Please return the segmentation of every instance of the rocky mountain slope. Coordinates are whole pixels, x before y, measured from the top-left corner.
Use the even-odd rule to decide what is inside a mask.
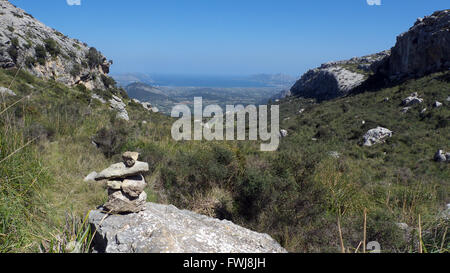
[[[359,87],[371,77],[377,77],[376,81],[394,81],[405,80],[426,75],[435,72],[450,70],[450,10],[436,11],[430,16],[418,19],[414,25],[406,32],[398,36],[396,44],[391,50],[359,58],[343,61],[327,63],[304,74],[291,89],[292,94],[303,97],[324,100],[344,96]]]
[[[16,7],[6,0],[0,0],[0,67],[5,68],[21,67],[36,76],[54,80],[69,85],[83,84],[89,89],[104,89],[113,83],[107,75],[112,62],[107,60],[99,51],[75,39],[69,38],[63,34],[45,25],[21,9]]]

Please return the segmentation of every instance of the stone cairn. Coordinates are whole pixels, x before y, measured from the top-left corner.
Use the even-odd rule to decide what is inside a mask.
[[[135,152],[125,152],[122,156],[123,162],[112,165],[98,174],[95,178],[96,181],[107,180],[108,194],[108,199],[107,203],[103,205],[103,209],[108,212],[117,214],[130,213],[136,213],[145,209],[147,194],[143,191],[147,185],[142,173],[150,171],[148,163],[138,161],[139,153]]]

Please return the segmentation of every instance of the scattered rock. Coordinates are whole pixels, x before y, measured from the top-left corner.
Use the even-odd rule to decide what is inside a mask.
[[[433,107],[438,108],[442,106],[443,104],[441,102],[437,101],[433,104]]]
[[[118,178],[125,178],[129,176],[133,176],[144,172],[148,172],[149,171],[149,167],[148,163],[144,162],[136,161],[134,165],[130,168],[126,166],[124,162],[114,164],[112,165],[108,168],[99,173],[95,179],[98,181],[99,180]]]
[[[402,108],[401,112],[404,113],[410,112],[408,111],[412,108],[410,107],[405,107],[403,108]]]
[[[427,110],[427,108],[423,108],[425,109],[422,109],[421,114],[424,114]]]
[[[403,100],[402,103],[403,106],[411,106],[417,104],[419,104],[423,102],[423,99],[419,98],[419,96],[417,92],[413,93],[408,97]]]
[[[212,218],[189,211],[176,209],[176,207],[151,203],[146,203],[142,212],[124,215],[107,215],[100,210],[90,211],[89,222],[95,231],[94,246],[95,252],[106,253],[286,253],[287,251],[268,235],[255,232],[236,225],[229,221]]]
[[[336,151],[331,151],[327,154],[330,154],[328,155],[334,158],[339,159],[340,157],[340,153],[339,153]]]
[[[98,100],[103,104],[107,103],[106,102],[105,100],[98,95],[94,93],[93,93],[91,97],[94,99]]]
[[[129,121],[129,118],[125,103],[123,103],[122,99],[121,99],[113,94],[113,98],[109,100],[111,108],[117,111],[118,112],[117,117],[124,120]]]
[[[131,152],[127,151],[129,152],[125,152],[122,156],[123,161],[127,167],[131,167],[134,166],[135,162],[137,161],[139,157],[139,153],[135,152]]]
[[[0,87],[0,99],[2,95],[3,96],[16,96],[16,94],[11,90],[5,87]]]
[[[446,155],[446,154],[443,150],[439,150],[435,153],[434,160],[437,162],[447,162],[445,161],[450,160],[450,156],[448,159]]]
[[[283,129],[281,130],[280,131],[280,135],[283,139],[284,138],[288,136],[288,131]]]
[[[393,132],[388,129],[381,127],[377,127],[377,128],[369,130],[363,137],[364,142],[363,146],[371,146],[380,143],[384,143],[385,140],[393,135]]]
[[[97,172],[93,171],[84,178],[84,182],[95,181],[96,181],[95,179],[97,176],[98,175]]]
[[[301,114],[305,112],[305,109],[303,108],[299,110],[299,114]]]

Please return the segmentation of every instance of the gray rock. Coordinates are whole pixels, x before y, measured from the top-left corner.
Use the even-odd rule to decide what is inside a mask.
[[[133,176],[144,172],[148,172],[149,171],[149,167],[148,163],[144,162],[137,161],[132,168],[128,168],[123,162],[111,165],[110,167],[106,169],[99,173],[95,179],[98,181],[99,180],[118,178],[125,178],[128,176]]]
[[[95,179],[97,176],[98,175],[97,172],[93,171],[84,178],[84,182],[95,181]]]
[[[314,98],[322,100],[344,96],[354,89],[360,86],[368,77],[367,69],[370,67],[369,71],[372,71],[374,65],[389,56],[390,52],[388,51],[384,51],[379,53],[358,58],[353,58],[349,60],[334,62],[323,64],[320,67],[310,70],[301,77],[290,90],[292,94],[307,98]],[[363,69],[352,69],[355,65],[359,67],[363,67]]]
[[[139,153],[135,152],[128,152],[130,151],[123,153],[122,157],[123,161],[127,167],[132,167],[138,159],[139,157]]]
[[[194,213],[190,211],[180,210],[172,206],[150,203],[146,203],[144,211],[137,213],[125,215],[107,215],[98,210],[92,211],[89,216],[89,222],[96,231],[94,242],[94,247],[97,252],[116,253],[287,253],[280,245],[268,235],[257,233],[234,224],[229,221],[216,219]]]
[[[435,153],[434,158],[434,160],[437,162],[446,162],[447,160],[446,155],[443,150],[439,150]]]
[[[0,100],[1,98],[1,97],[6,96],[16,96],[16,94],[11,90],[5,87],[0,87]]]
[[[379,143],[383,143],[387,138],[392,137],[393,133],[393,132],[388,129],[381,127],[377,127],[377,128],[369,130],[363,137],[364,142],[363,146],[371,146]]]
[[[112,109],[118,112],[117,117],[124,120],[129,121],[129,118],[125,103],[118,97],[114,95],[113,94],[113,98],[109,100],[110,105]]]
[[[441,102],[437,101],[433,104],[433,107],[438,108],[442,106],[443,104]]]
[[[402,103],[403,106],[411,106],[417,104],[419,104],[423,102],[423,99],[419,98],[419,97],[418,93],[412,93],[411,95],[403,100]]]
[[[412,108],[410,107],[405,107],[403,108],[402,108],[401,112],[404,113],[410,112],[408,111]]]
[[[94,93],[93,95],[92,93],[92,98],[98,100],[103,104],[107,103],[106,102],[105,100],[98,95]]]
[[[147,185],[143,176],[141,175],[131,177],[127,177],[122,183],[121,187],[123,192],[134,198],[137,198],[144,190]]]
[[[340,153],[336,151],[331,151],[327,154],[330,154],[328,155],[334,158],[339,159],[340,157]]]
[[[18,67],[31,59],[36,60],[36,47],[41,46],[45,47],[48,41],[53,41],[58,49],[58,53],[52,57],[48,52],[45,60],[45,64],[40,64],[36,61],[32,64],[22,66],[23,69],[36,76],[48,79],[53,79],[64,84],[69,85],[83,84],[89,89],[105,89],[106,86],[102,80],[109,72],[109,68],[111,64],[102,54],[96,51],[96,55],[97,63],[85,66],[80,64],[84,62],[89,63],[89,54],[90,48],[85,44],[75,39],[72,39],[45,25],[21,9],[16,7],[7,1],[0,0],[0,68],[9,68]],[[9,50],[13,46],[18,55],[10,56]]]
[[[111,192],[108,197],[108,202],[103,205],[104,209],[110,213],[136,213],[145,209],[145,205],[147,197],[147,193],[143,192],[136,198],[134,198],[119,190],[115,191],[111,190]]]
[[[284,138],[288,136],[288,131],[283,129],[281,130],[280,131],[280,136]]]
[[[387,62],[387,73],[390,77],[399,79],[404,78],[409,78],[412,76],[422,76],[434,72],[448,70],[450,67],[450,10],[436,11],[431,15],[419,20],[406,32],[398,36],[396,44],[391,51],[391,55]]]

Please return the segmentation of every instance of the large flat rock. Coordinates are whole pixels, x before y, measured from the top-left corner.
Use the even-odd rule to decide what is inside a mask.
[[[147,203],[144,211],[125,215],[107,215],[98,210],[92,211],[89,216],[89,222],[96,230],[94,250],[101,253],[283,253],[287,251],[268,235],[255,232],[236,225],[229,221],[212,218],[184,210],[180,210],[173,206]]]

